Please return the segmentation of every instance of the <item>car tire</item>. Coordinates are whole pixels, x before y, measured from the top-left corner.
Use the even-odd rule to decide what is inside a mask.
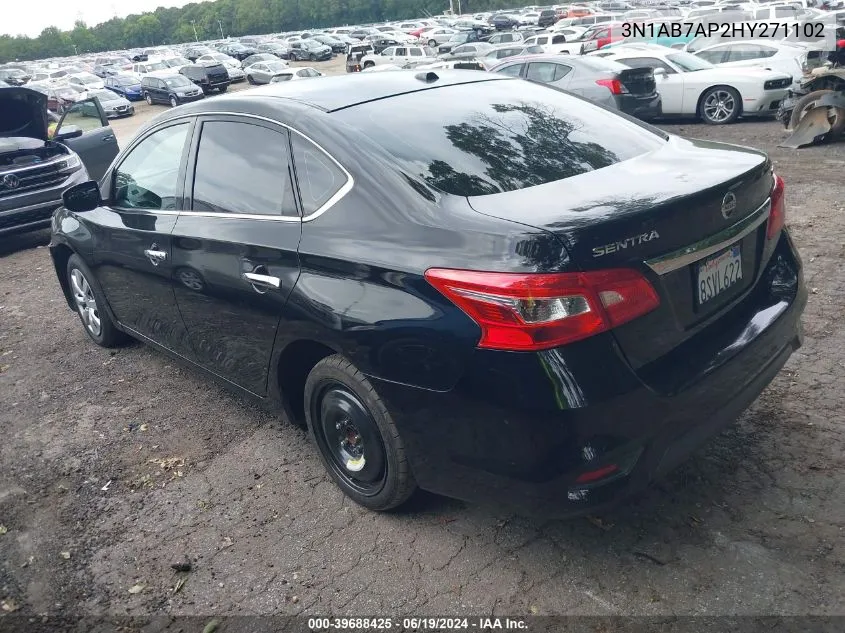
[[[316,60],[317,62],[317,57],[315,53],[314,55],[313,53],[309,55],[309,61],[315,62]]]
[[[87,335],[98,345],[105,348],[111,348],[119,346],[129,338],[126,334],[117,329],[105,306],[105,299],[100,287],[93,274],[83,261],[78,255],[74,254],[68,260],[66,271],[68,287],[76,308],[77,313]]]
[[[404,444],[388,410],[368,379],[346,359],[338,354],[321,359],[311,370],[305,384],[305,410],[309,433],[328,472],[344,493],[357,503],[371,510],[384,511],[396,508],[408,500],[418,488],[409,465]]]
[[[820,97],[826,94],[831,94],[835,91],[828,89],[814,91],[804,96],[796,102],[789,121],[789,129],[794,130],[798,125],[805,114],[809,106]],[[845,109],[831,106],[828,110],[828,119],[831,124],[831,128],[827,135],[828,138],[834,138],[841,135],[845,130]]]
[[[247,81],[250,85],[255,85],[255,83],[254,79],[251,75],[247,75],[246,77]]]
[[[369,68],[375,66],[375,63],[371,61],[368,61],[364,63],[363,66],[364,69]]]
[[[172,95],[171,95],[169,100],[170,102],[171,107],[175,107],[179,105],[179,103],[176,97]]]
[[[224,93],[227,91],[228,87],[228,85],[224,85],[218,88],[220,93]]]
[[[433,48],[437,46],[437,44],[436,40],[432,39],[430,39],[428,43],[428,46]]]
[[[741,115],[742,104],[741,97],[737,90],[728,86],[714,86],[705,91],[701,96],[699,110],[699,115],[704,123],[712,125],[722,125],[732,123]]]
[[[153,105],[153,101],[151,95],[147,92],[144,93],[144,98],[148,105]]]

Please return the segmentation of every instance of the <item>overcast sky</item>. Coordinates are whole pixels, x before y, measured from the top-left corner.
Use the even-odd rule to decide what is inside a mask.
[[[63,30],[70,30],[76,20],[81,19],[91,26],[108,20],[116,16],[121,17],[153,10],[160,6],[170,7],[175,6],[182,6],[193,0],[2,0],[3,17],[0,32],[15,35],[37,36],[45,27],[56,26]]]

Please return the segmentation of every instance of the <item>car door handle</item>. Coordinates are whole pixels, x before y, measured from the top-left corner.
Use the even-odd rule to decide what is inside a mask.
[[[110,142],[114,140],[115,140],[115,136],[112,134],[113,135],[108,135],[102,138],[102,142]]]
[[[269,288],[274,289],[279,289],[281,284],[280,278],[256,273],[247,272],[243,273],[243,278],[249,282],[255,287]]]
[[[167,257],[167,253],[163,251],[157,250],[158,246],[154,243],[149,249],[145,249],[144,252],[145,256],[149,259],[153,266],[157,266],[161,263],[165,261]]]

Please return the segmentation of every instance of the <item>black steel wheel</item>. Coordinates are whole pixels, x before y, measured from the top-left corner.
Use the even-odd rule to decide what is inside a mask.
[[[306,416],[311,437],[328,472],[344,493],[358,503],[373,510],[388,510],[403,504],[415,491],[416,485],[405,455],[405,449],[396,427],[384,404],[367,379],[348,361],[337,354],[319,361],[309,374],[305,387]]]

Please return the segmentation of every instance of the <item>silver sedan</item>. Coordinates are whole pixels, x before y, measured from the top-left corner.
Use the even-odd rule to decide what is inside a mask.
[[[280,73],[289,69],[289,64],[282,61],[267,61],[265,62],[258,62],[248,66],[246,70],[247,80],[250,84],[266,84],[271,83],[272,78]]]

